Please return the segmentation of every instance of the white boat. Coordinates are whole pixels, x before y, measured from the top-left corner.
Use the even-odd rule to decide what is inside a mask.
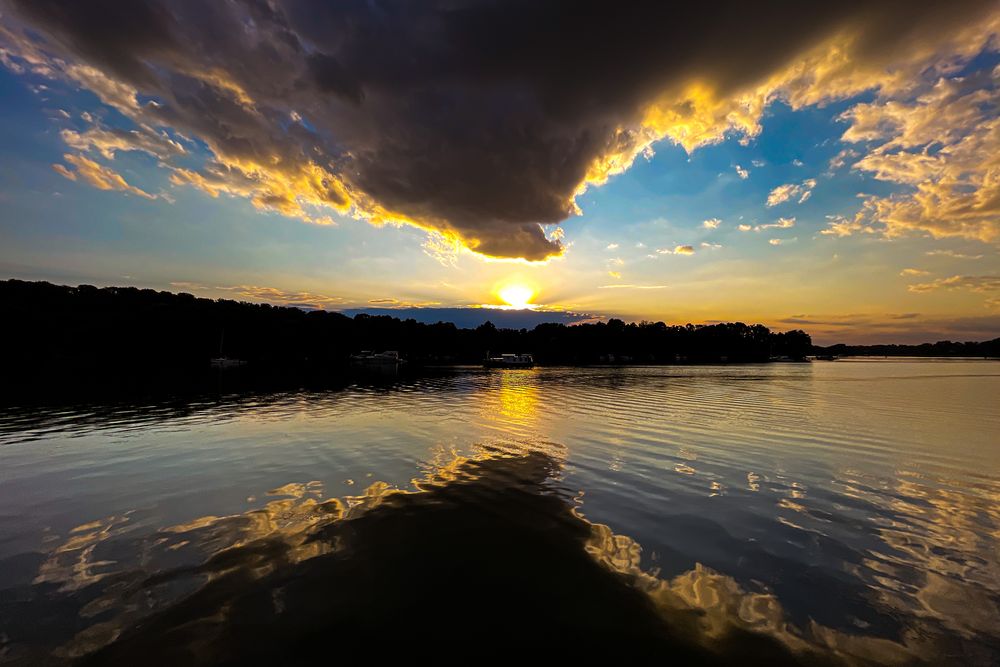
[[[369,351],[363,351],[357,354],[351,355],[350,360],[352,364],[361,366],[382,367],[394,367],[407,362],[399,356],[399,351],[387,351],[376,353]]]
[[[225,357],[218,357],[210,359],[210,365],[215,368],[229,368],[242,366],[246,364],[247,361]]]
[[[509,353],[503,354],[498,357],[492,357],[488,356],[484,362],[484,367],[489,368],[531,368],[534,364],[534,360],[532,354],[516,354]]]
[[[224,335],[224,331],[223,329],[220,339],[219,354],[220,356],[210,359],[210,366],[214,368],[232,368],[246,365],[246,361],[234,358],[230,358],[223,355]]]

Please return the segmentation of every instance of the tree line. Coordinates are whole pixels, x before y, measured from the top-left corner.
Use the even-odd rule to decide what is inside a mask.
[[[925,357],[976,357],[991,358],[1000,357],[1000,337],[991,340],[976,342],[939,341],[934,343],[912,344],[893,344],[853,345],[839,344],[815,348],[816,354],[838,356],[896,356]]]
[[[574,325],[542,324],[530,330],[499,329],[489,322],[474,329],[461,329],[450,323],[424,324],[411,319],[359,314],[352,318],[336,312],[306,310],[129,287],[60,286],[44,282],[0,281],[0,298],[9,319],[0,332],[7,353],[4,363],[9,371],[40,372],[45,369],[97,373],[118,369],[205,367],[211,357],[222,355],[245,360],[260,367],[342,367],[350,354],[363,350],[399,350],[412,364],[479,363],[488,353],[531,352],[541,364],[756,362],[779,356],[800,359],[812,351],[811,339],[804,331],[774,332],[759,324],[668,325],[662,322],[626,323],[619,319]]]

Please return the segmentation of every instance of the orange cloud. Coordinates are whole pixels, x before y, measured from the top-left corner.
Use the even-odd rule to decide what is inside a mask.
[[[157,199],[158,195],[148,193],[139,188],[129,184],[122,176],[112,169],[102,165],[81,155],[65,154],[62,158],[76,169],[71,170],[61,164],[54,164],[53,169],[62,176],[75,181],[78,177],[96,188],[103,190],[117,190],[136,195],[148,199]]]
[[[800,108],[871,93],[875,101],[850,110],[845,141],[886,141],[893,149],[874,150],[854,165],[900,187],[903,195],[868,199],[865,215],[890,237],[913,232],[996,240],[998,221],[996,165],[986,156],[998,154],[995,124],[981,115],[997,101],[992,93],[949,93],[943,89],[969,85],[953,81],[955,70],[993,44],[1000,27],[1000,10],[993,1],[958,0],[943,11],[933,3],[827,3],[808,12],[776,12],[759,21],[745,4],[673,7],[660,3],[617,8],[621,25],[659,26],[655,37],[608,29],[607,9],[587,7],[573,16],[581,31],[562,31],[562,17],[543,2],[529,3],[518,22],[498,21],[491,3],[469,3],[462,12],[443,12],[433,1],[405,10],[335,3],[312,8],[317,17],[305,19],[276,1],[266,5],[222,4],[212,14],[169,2],[135,0],[150,16],[171,18],[129,24],[129,14],[101,16],[99,21],[83,3],[65,3],[57,12],[45,2],[12,1],[0,19],[1,61],[13,71],[64,80],[92,91],[102,103],[125,115],[136,127],[113,137],[97,129],[63,135],[69,147],[107,157],[137,149],[161,156],[172,149],[174,132],[203,141],[212,156],[203,167],[163,162],[173,184],[249,199],[258,209],[321,224],[332,222],[331,214],[347,215],[376,224],[412,225],[482,256],[542,261],[566,251],[561,238],[545,232],[551,226],[579,213],[577,196],[628,169],[639,156],[651,157],[657,141],[671,141],[689,151],[735,136],[746,142],[761,132],[761,116],[776,100]],[[77,173],[94,186],[153,197],[115,178],[115,172],[77,166]],[[816,182],[808,180],[771,193],[775,204],[795,198],[806,201]],[[945,146],[937,151],[923,151],[933,123],[964,129],[939,134]],[[373,40],[358,39],[359,34],[394,34],[397,48],[372,54]],[[947,79],[953,83],[926,94],[927,80]],[[712,20],[719,15],[746,15],[747,21]],[[579,34],[600,37],[602,50]],[[240,39],[217,39],[212,35],[240,35]]]

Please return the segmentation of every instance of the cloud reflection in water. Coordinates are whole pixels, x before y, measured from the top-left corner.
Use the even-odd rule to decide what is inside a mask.
[[[366,650],[380,656],[448,651],[456,657],[513,652],[531,648],[555,655],[668,656],[685,664],[726,662],[902,664],[941,653],[942,647],[923,644],[915,631],[898,641],[847,633],[814,623],[802,629],[789,622],[778,598],[766,591],[748,591],[730,577],[700,565],[668,580],[640,567],[641,546],[632,539],[584,519],[559,483],[565,448],[549,443],[480,447],[472,457],[455,456],[403,491],[377,481],[359,495],[324,500],[320,483],[291,483],[271,492],[275,498],[260,509],[233,516],[207,517],[149,533],[131,529],[128,514],[81,526],[45,558],[34,581],[0,604],[9,658],[35,660],[78,658],[89,664],[244,664],[248,662],[298,663],[343,651]],[[54,620],[69,609],[75,609],[76,623]],[[515,400],[520,415],[530,399]]]

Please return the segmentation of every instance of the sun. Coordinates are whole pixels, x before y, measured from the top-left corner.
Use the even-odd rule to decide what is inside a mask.
[[[532,307],[530,303],[535,294],[533,289],[524,285],[515,284],[504,287],[497,292],[498,296],[513,309],[524,309]]]

